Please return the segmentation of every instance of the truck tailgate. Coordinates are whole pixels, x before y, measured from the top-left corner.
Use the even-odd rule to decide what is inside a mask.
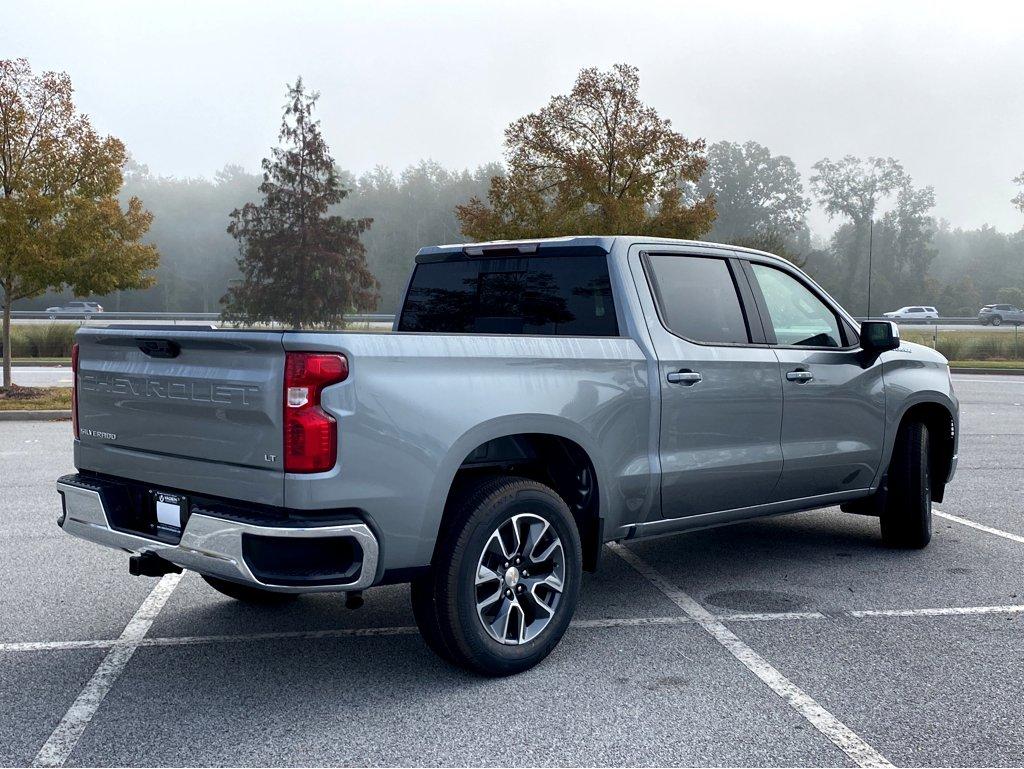
[[[283,376],[285,356],[281,332],[204,330],[151,328],[92,328],[79,330],[78,403],[81,457],[87,457],[88,469],[120,476],[139,454],[148,454],[146,466],[153,466],[153,459],[161,456],[181,469],[183,463],[211,463],[233,469],[251,468],[283,478]]]

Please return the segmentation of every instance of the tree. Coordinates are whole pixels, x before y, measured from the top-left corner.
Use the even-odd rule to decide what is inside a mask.
[[[467,203],[472,197],[485,195],[491,178],[503,172],[499,164],[493,163],[473,170],[450,170],[433,161],[424,160],[408,167],[397,175],[387,168],[378,167],[360,177],[351,194],[337,209],[336,214],[358,217],[373,215],[374,226],[363,238],[367,253],[367,263],[379,281],[381,297],[379,308],[381,312],[394,312],[400,302],[412,270],[416,250],[426,244],[456,242],[461,239],[459,222],[455,214],[456,205]]]
[[[938,252],[934,245],[935,223],[929,213],[935,204],[934,188],[930,187],[916,189],[909,179],[897,194],[896,207],[884,215],[875,232],[876,256],[878,267],[876,275],[880,274],[892,285],[894,294],[890,303],[901,305],[924,301],[925,280],[930,265]]]
[[[739,239],[772,239],[783,242],[792,241],[807,228],[805,217],[810,205],[805,195],[800,175],[793,161],[788,156],[773,156],[768,148],[754,141],[743,144],[722,141],[709,146],[707,169],[697,188],[705,196],[714,198],[717,215],[709,239],[736,244]]]
[[[830,217],[838,215],[847,217],[853,225],[853,236],[840,256],[845,265],[841,281],[847,291],[852,292],[854,286],[859,286],[860,273],[867,260],[870,232],[879,201],[905,186],[909,180],[901,164],[892,158],[869,157],[866,161],[852,156],[846,156],[837,162],[825,157],[813,166],[815,173],[811,178],[811,188]]]
[[[307,92],[300,77],[289,89],[278,139],[280,143],[263,162],[262,204],[249,203],[231,213],[228,232],[239,241],[242,282],[230,289],[224,299],[224,319],[236,322],[264,322],[283,321],[295,328],[340,325],[346,312],[373,310],[377,300],[377,281],[367,268],[365,251],[359,237],[371,226],[371,218],[348,219],[328,214],[328,208],[341,202],[348,195],[313,114],[319,93]]]
[[[215,173],[213,178],[178,178],[152,175],[146,167],[129,162],[121,198],[131,195],[139,197],[154,215],[154,222],[145,239],[160,246],[161,262],[155,273],[158,285],[149,292],[124,292],[100,301],[109,309],[216,312],[231,280],[239,278],[237,242],[225,231],[225,216],[254,197],[262,180],[261,175],[248,172],[236,165],[227,165]]]
[[[639,234],[695,238],[707,232],[714,218],[714,201],[709,196],[698,200],[691,191],[705,170],[704,140],[687,140],[652,108],[642,103],[638,96],[639,76],[637,68],[620,63],[607,73],[593,68],[581,70],[570,93],[552,97],[547,106],[512,123],[504,132],[508,174],[492,178],[486,204],[478,198],[455,208],[465,236],[479,240],[556,236],[586,232],[600,234]]]
[[[123,182],[122,169],[127,159],[124,145],[115,138],[98,136],[86,115],[75,112],[71,80],[65,73],[48,72],[34,76],[27,60],[0,60],[0,282],[3,295],[3,386],[11,386],[10,324],[12,303],[39,295],[49,288],[60,290],[68,286],[77,296],[145,286],[153,282],[146,272],[156,267],[159,258],[155,247],[138,243],[153,219],[137,198],[129,198],[124,211],[116,198]]]
[[[974,316],[982,302],[981,295],[970,275],[966,275],[957,281],[947,284],[940,294],[936,304],[943,314],[957,317]]]
[[[1024,308],[1024,289],[1015,287],[1006,287],[999,289],[996,293],[996,300],[998,303],[1009,304],[1019,308]]]
[[[1024,213],[1024,188],[1020,193],[1011,200],[1012,203]],[[1024,173],[1014,179],[1013,182],[1024,187]]]
[[[742,237],[735,237],[725,241],[732,245],[768,252],[781,257],[801,268],[805,268],[807,263],[806,257],[794,250],[790,240],[775,230],[767,230]]]

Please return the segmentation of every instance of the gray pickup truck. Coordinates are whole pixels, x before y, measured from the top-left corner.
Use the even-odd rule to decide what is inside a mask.
[[[832,506],[881,518],[881,540],[889,546],[921,548],[931,539],[931,500],[940,501],[957,465],[958,407],[945,358],[928,348],[901,341],[892,322],[857,323],[802,271],[770,254],[708,243],[619,236],[440,246],[421,249],[392,333],[112,326],[79,330],[74,357],[74,474],[60,478],[61,526],[70,534],[130,553],[130,572],[152,576],[191,568],[218,590],[236,599],[268,603],[315,591],[343,591],[352,606],[371,585],[410,583],[414,617],[429,647],[449,661],[490,676],[510,674],[537,664],[559,642],[574,612],[583,570],[597,569],[604,543],[716,526],[757,517]]]

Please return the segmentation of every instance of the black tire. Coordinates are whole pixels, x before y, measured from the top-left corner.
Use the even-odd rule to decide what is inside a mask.
[[[468,670],[485,676],[506,676],[527,670],[542,661],[557,645],[568,626],[576,606],[582,570],[582,550],[576,524],[565,502],[551,488],[532,480],[508,476],[489,479],[463,488],[451,502],[450,517],[437,547],[429,578],[412,589],[427,592],[433,597],[433,615],[427,611],[428,603],[420,594],[418,624],[422,617],[427,625],[426,642],[437,654]],[[558,539],[559,547],[544,568],[557,568],[562,591],[547,595],[553,609],[547,614],[519,609],[516,622],[505,625],[520,637],[504,644],[488,632],[478,612],[479,591],[476,574],[497,532],[518,524],[528,526],[520,539],[529,543],[531,535],[542,528],[546,544]],[[498,582],[499,592],[514,596],[514,602],[528,608],[537,605],[530,599],[536,590],[514,595],[525,584]],[[523,638],[526,625],[541,627],[533,638]],[[528,558],[523,560],[524,579],[526,565],[534,568]],[[500,596],[496,603],[510,603]],[[535,554],[539,540],[531,550]]]
[[[996,326],[1000,326],[1003,322],[1001,317],[999,316],[993,316],[991,319],[991,325]]]
[[[219,593],[242,602],[255,605],[272,606],[287,604],[298,598],[298,594],[292,593],[282,593],[254,587],[206,575],[201,575],[204,581]]]
[[[980,320],[979,318],[980,325],[985,326],[989,325],[989,320],[986,318],[981,318]]]
[[[896,548],[919,549],[928,545],[932,535],[932,505],[929,458],[929,429],[921,422],[907,422],[900,426],[888,472],[888,490],[885,507],[880,517],[882,539],[887,546]]]
[[[440,626],[436,611],[436,606],[432,575],[427,575],[416,579],[410,584],[410,595],[415,623],[428,648],[444,661],[453,664],[459,664],[441,633]]]

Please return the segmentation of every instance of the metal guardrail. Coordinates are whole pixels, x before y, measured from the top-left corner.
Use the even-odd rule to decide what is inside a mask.
[[[129,321],[143,321],[200,322],[204,321],[221,322],[221,313],[171,312],[120,312],[106,311],[99,313],[50,312],[42,311],[15,311],[11,312],[14,320],[90,321],[112,322],[122,320]],[[344,316],[347,322],[370,322],[391,323],[396,317],[392,314],[356,314]]]
[[[915,318],[890,318],[882,316],[872,316],[870,317],[857,317],[856,320],[861,321],[871,320],[876,321],[894,321],[899,325],[918,326],[941,325],[982,325],[976,316],[966,317]]]

